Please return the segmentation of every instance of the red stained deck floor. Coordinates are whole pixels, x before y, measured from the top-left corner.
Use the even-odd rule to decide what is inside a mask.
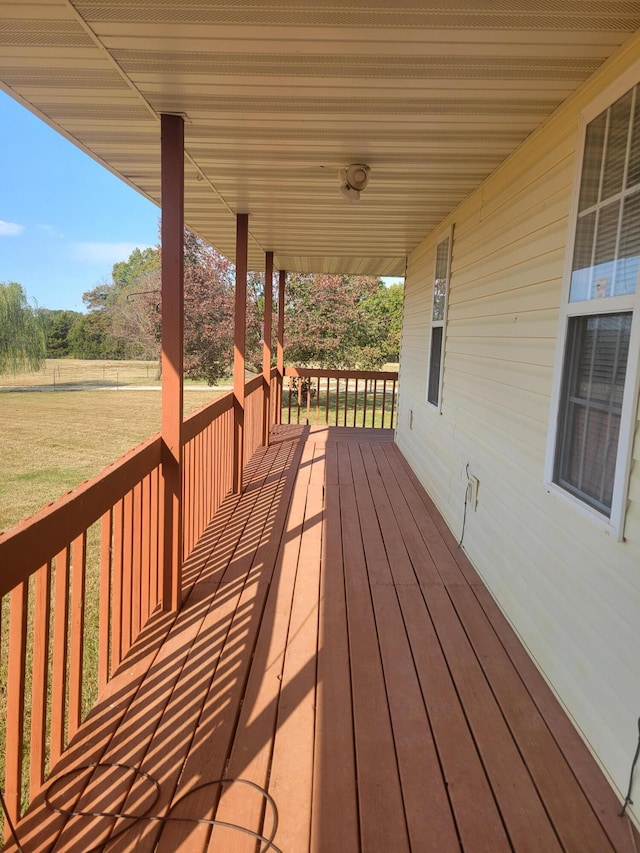
[[[50,793],[54,804],[82,812],[150,813],[172,818],[167,822],[53,814],[39,798],[17,828],[25,851],[71,850],[256,851],[256,840],[235,826],[269,837],[277,814],[274,848],[284,853],[374,851],[580,851],[634,851],[632,831],[606,781],[398,451],[389,431],[280,427],[270,448],[252,460],[243,495],[226,501],[185,570],[187,601],[177,617],[159,613],[151,622],[55,770],[64,775]],[[115,764],[138,768],[158,780],[158,800],[151,806],[151,780]],[[191,822],[191,818],[211,818],[234,827]],[[72,770],[99,761],[100,769]],[[197,787],[220,778],[236,781]]]

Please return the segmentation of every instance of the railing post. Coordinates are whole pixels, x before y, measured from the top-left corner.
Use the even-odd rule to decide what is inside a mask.
[[[276,404],[275,423],[280,424],[281,422],[282,397],[283,391],[284,363],[284,306],[286,275],[286,271],[280,269],[279,276],[278,301],[277,353],[277,358],[278,388]]]
[[[242,478],[244,450],[244,415],[245,393],[245,342],[248,239],[248,214],[237,214],[236,264],[235,315],[234,350],[234,448],[233,471],[233,492],[238,495],[242,490]]]
[[[182,425],[183,403],[183,262],[184,226],[184,122],[182,117],[174,115],[161,115],[161,185],[162,206],[161,229],[162,317],[162,475],[164,482],[164,499],[162,597],[163,610],[175,610],[180,606],[182,562]]]
[[[270,430],[271,390],[272,329],[273,295],[273,252],[269,251],[265,257],[264,311],[263,354],[263,435],[262,444],[268,447]]]

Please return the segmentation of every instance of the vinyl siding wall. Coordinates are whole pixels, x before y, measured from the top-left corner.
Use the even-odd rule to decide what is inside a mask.
[[[631,760],[637,742],[640,705],[640,430],[637,422],[624,541],[619,542],[545,487],[543,477],[565,255],[582,109],[625,72],[635,74],[634,64],[640,57],[640,36],[634,38],[432,234],[410,257],[407,272],[401,364],[397,442],[457,537],[461,535],[468,468],[480,481],[477,511],[468,510],[463,547],[621,795],[626,794]],[[441,415],[426,403],[428,348],[436,239],[449,224],[454,225]],[[640,820],[640,779],[636,778],[634,817]]]

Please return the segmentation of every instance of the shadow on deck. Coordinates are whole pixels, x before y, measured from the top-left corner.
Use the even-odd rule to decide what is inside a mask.
[[[634,851],[631,824],[617,816],[620,803],[394,444],[391,431],[332,428],[279,427],[270,448],[257,453],[248,469],[242,497],[228,497],[185,568],[185,604],[178,615],[156,614],[55,769],[49,804],[76,815],[53,813],[40,794],[17,828],[24,851],[75,850],[251,851],[272,849],[288,853],[352,851],[581,851]],[[170,817],[169,821],[98,816],[103,813]]]

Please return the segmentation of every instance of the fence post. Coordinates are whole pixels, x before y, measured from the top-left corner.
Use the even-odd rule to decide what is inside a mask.
[[[184,230],[184,119],[179,116],[162,114],[161,119],[161,184],[162,206],[161,231],[162,255],[161,269],[162,279],[162,475],[164,483],[162,601],[162,610],[177,610],[181,602],[182,548],[182,437],[183,387],[183,256]]]

